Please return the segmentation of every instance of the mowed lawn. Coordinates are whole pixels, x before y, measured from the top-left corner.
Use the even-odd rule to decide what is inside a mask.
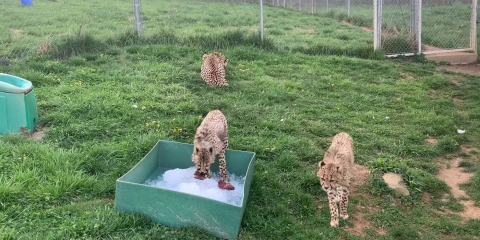
[[[254,179],[238,239],[480,239],[480,220],[464,220],[455,213],[463,211],[462,203],[450,196],[449,187],[435,176],[439,168],[435,157],[453,158],[460,156],[468,160],[463,165],[476,176],[463,187],[476,203],[480,203],[480,164],[475,160],[479,152],[459,153],[460,146],[478,147],[480,142],[480,77],[437,72],[434,65],[419,57],[411,61],[379,59],[369,52],[371,37],[361,29],[348,27],[333,19],[280,9],[266,7],[267,41],[260,45],[256,32],[258,5],[177,1],[143,1],[146,40],[138,40],[131,35],[131,1],[35,1],[33,6],[23,8],[17,1],[0,2],[0,57],[9,58],[9,66],[0,65],[0,72],[16,75],[33,81],[41,125],[51,128],[40,142],[19,135],[0,137],[0,239],[211,239],[215,238],[198,228],[174,229],[159,225],[142,216],[121,214],[114,212],[115,180],[134,166],[160,139],[191,143],[197,126],[210,110],[219,109],[227,116],[231,149],[256,152],[257,156]],[[372,170],[369,179],[351,198],[349,209],[350,220],[340,222],[340,228],[331,228],[327,199],[316,176],[317,166],[334,135],[342,131],[350,133],[355,142],[356,162]],[[211,88],[200,79],[201,55],[218,50],[230,59],[226,69],[229,86],[225,88]],[[385,171],[401,172],[412,195],[401,198],[387,188],[380,176]],[[351,229],[358,225],[358,218],[367,223],[367,228],[355,233]],[[292,26],[280,30],[280,21]],[[435,138],[438,143],[428,144],[426,138]],[[466,129],[466,134],[458,135],[456,129]],[[349,32],[355,35],[351,38],[340,37]]]

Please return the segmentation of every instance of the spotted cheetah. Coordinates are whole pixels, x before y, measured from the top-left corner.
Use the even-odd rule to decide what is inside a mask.
[[[338,210],[337,202],[340,206],[340,216],[344,219],[348,219],[347,209],[350,180],[352,172],[352,168],[354,161],[354,150],[353,139],[346,133],[338,133],[333,139],[331,145],[325,154],[323,160],[319,164],[319,169],[317,173],[323,190],[327,192],[329,203],[331,218],[330,227],[338,227],[339,223]]]
[[[194,177],[201,180],[211,177],[210,168],[211,164],[213,164],[215,160],[215,156],[219,155],[219,169],[223,183],[219,183],[219,187],[224,188],[225,185],[220,186],[220,184],[227,184],[227,188],[234,187],[225,182],[227,182],[229,178],[227,172],[225,156],[225,151],[228,147],[228,127],[226,119],[223,113],[217,109],[209,112],[203,120],[201,124],[197,129],[194,139],[194,148],[192,156],[192,162],[194,162],[196,166],[196,170]]]
[[[228,82],[225,78],[225,69],[228,63],[228,59],[220,53],[212,52],[212,53],[203,55],[203,64],[201,68],[201,77],[208,85],[213,86],[228,86]]]

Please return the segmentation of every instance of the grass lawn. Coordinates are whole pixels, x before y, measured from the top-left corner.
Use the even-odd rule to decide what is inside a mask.
[[[422,61],[412,62],[370,59],[371,36],[361,29],[348,27],[332,19],[282,9],[266,8],[267,42],[261,45],[255,34],[257,5],[197,2],[143,1],[146,40],[140,41],[130,35],[130,1],[35,1],[32,7],[21,7],[18,2],[0,0],[0,33],[0,52],[11,61],[9,66],[0,66],[0,72],[16,75],[31,80],[35,87],[40,121],[51,129],[41,142],[18,136],[0,136],[0,239],[213,239],[197,228],[174,229],[155,224],[141,216],[114,213],[115,180],[136,164],[159,139],[191,143],[202,116],[212,109],[221,109],[229,121],[230,149],[256,152],[257,160],[253,183],[239,239],[480,239],[480,220],[463,221],[455,213],[464,208],[457,200],[441,201],[442,195],[451,193],[446,184],[435,177],[438,167],[434,161],[435,156],[457,157],[460,146],[480,146],[480,77],[436,72],[434,64]],[[316,176],[317,165],[334,134],[347,131],[355,140],[356,162],[372,169],[367,184],[350,198],[349,213],[353,220],[341,221],[338,229],[331,228],[327,199]],[[200,78],[201,55],[216,50],[228,57],[227,78],[230,85],[225,88],[210,88]],[[379,175],[386,170],[402,173],[412,196],[400,198],[385,186]],[[479,204],[480,163],[471,161],[464,164],[476,176],[462,188]],[[370,223],[363,236],[356,236],[348,230],[361,215]],[[437,138],[437,144],[427,144],[425,138]],[[478,152],[465,154],[465,159],[474,159]],[[458,128],[467,130],[467,135],[456,134]],[[460,104],[453,104],[452,97],[462,100]],[[424,200],[424,194],[429,194],[433,200]],[[208,14],[221,8],[219,15]],[[82,32],[77,34],[82,23]]]

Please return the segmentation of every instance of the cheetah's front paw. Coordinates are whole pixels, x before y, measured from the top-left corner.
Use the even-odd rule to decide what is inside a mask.
[[[338,227],[339,223],[338,221],[333,221],[333,219],[330,223],[330,226],[333,227]]]
[[[341,215],[342,219],[346,220],[350,217],[349,216],[348,214],[341,214],[340,217]]]

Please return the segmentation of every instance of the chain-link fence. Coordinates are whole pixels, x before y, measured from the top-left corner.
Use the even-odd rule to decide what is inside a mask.
[[[362,52],[371,51],[372,41],[375,48],[382,50],[388,55],[422,52],[426,53],[456,50],[474,50],[477,42],[473,23],[476,19],[474,8],[476,0],[283,0],[263,0],[264,5],[275,7],[279,11],[272,11],[270,7],[265,7],[265,36],[287,49],[315,49],[319,52],[352,52],[361,45]],[[16,0],[0,0],[1,7],[10,9],[6,15],[10,19],[30,14],[35,20],[27,24],[13,21],[0,25],[0,30],[7,33],[0,37],[0,50],[11,52],[15,55],[23,55],[39,44],[48,50],[48,43],[60,38],[72,39],[81,33],[87,33],[97,39],[114,39],[114,43],[127,40],[126,31],[131,33],[132,28],[139,25],[135,20],[141,20],[140,32],[147,38],[158,38],[154,42],[167,42],[187,44],[195,42],[229,42],[224,39],[229,38],[234,42],[241,37],[248,41],[244,36],[251,35],[252,42],[258,39],[257,35],[260,29],[259,0],[182,0],[170,1],[136,0],[142,7],[138,18],[132,9],[135,0],[98,1],[90,0],[83,1],[63,0],[36,0],[33,6],[22,8],[14,6],[21,4]],[[347,26],[334,26],[320,25],[318,16],[326,16],[336,19],[354,27],[363,27],[363,32],[356,29],[339,29]],[[279,9],[284,8],[316,15],[308,21],[304,20],[305,14]],[[375,17],[374,5],[375,1],[380,6]],[[374,32],[375,19],[379,30]],[[103,19],[112,19],[116,21],[103,22]],[[37,35],[42,37],[40,44]],[[78,9],[92,9],[85,11]],[[322,27],[322,31],[317,30]]]
[[[415,2],[408,0],[383,0],[382,6],[381,49],[387,54],[399,54],[416,52],[416,34],[415,29],[416,25],[415,16],[415,6],[410,6]]]
[[[470,37],[472,25],[472,0],[422,0],[422,50],[426,52],[459,49],[466,49],[470,48]]]
[[[388,55],[423,53],[427,54],[454,51],[471,51],[476,52],[477,45],[476,34],[476,12],[477,0],[375,0],[377,5],[375,15],[378,30],[376,37],[379,44],[375,47],[382,50]]]

